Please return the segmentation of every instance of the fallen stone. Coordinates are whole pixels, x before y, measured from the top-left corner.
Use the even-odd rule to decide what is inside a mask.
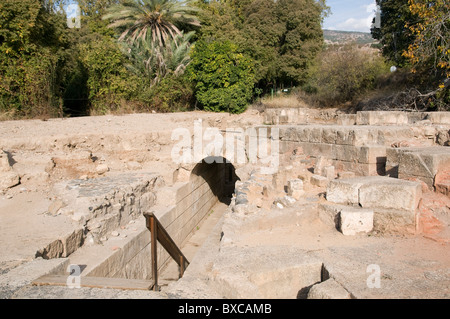
[[[105,164],[101,164],[96,167],[96,173],[100,175],[104,175],[103,174],[109,171],[109,169],[108,165]]]
[[[317,284],[313,285],[309,291],[307,299],[351,299],[350,293],[337,282],[332,278],[327,279],[327,280]]]
[[[67,205],[62,201],[63,200],[58,199],[51,203],[48,209],[48,213],[51,215],[56,216],[60,210],[62,208]]]
[[[8,154],[2,150],[0,150],[0,172],[7,172],[11,170],[12,168],[9,162]]]
[[[20,184],[20,177],[17,173],[10,171],[12,172],[2,172],[0,175],[0,191],[5,190],[9,188],[13,187],[19,184]]]
[[[373,210],[357,208],[343,208],[340,213],[339,224],[339,228],[342,233],[347,236],[349,235],[352,236],[362,232],[366,233],[370,232],[373,228],[373,222],[374,214]]]
[[[326,177],[329,180],[331,180],[335,178],[336,176],[335,171],[335,167],[333,166],[325,166],[322,170],[322,176]]]
[[[318,175],[312,175],[310,180],[311,184],[320,187],[326,187],[328,183],[328,179],[325,177]]]
[[[287,186],[287,194],[295,199],[295,200],[299,200],[304,193],[303,185],[303,181],[300,179],[296,179],[294,180],[289,180]]]

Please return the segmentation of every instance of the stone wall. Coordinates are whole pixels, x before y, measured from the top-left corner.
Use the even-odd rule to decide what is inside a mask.
[[[234,186],[234,181],[229,179],[233,172],[229,164],[223,163],[216,163],[208,164],[203,162],[195,166],[188,182],[178,182],[173,185],[162,188],[156,194],[156,205],[150,208],[175,242],[180,247],[190,236],[205,216],[210,213],[213,206],[220,200],[224,200],[224,195],[231,182]],[[85,275],[91,276],[146,279],[151,279],[151,240],[150,233],[143,222],[139,227],[139,232],[120,246],[115,252],[111,254]],[[170,256],[158,242],[158,268],[162,269],[170,260]]]

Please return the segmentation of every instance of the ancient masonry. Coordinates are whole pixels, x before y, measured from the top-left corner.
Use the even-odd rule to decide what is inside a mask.
[[[209,280],[220,296],[232,298],[288,298],[292,296],[314,298],[363,298],[338,282],[338,277],[332,274],[333,266],[325,267],[321,259],[304,256],[300,262],[295,258],[283,259],[285,254],[275,250],[259,248],[236,251],[236,243],[242,223],[261,212],[280,212],[301,203],[306,207],[315,207],[320,222],[351,238],[363,235],[408,235],[426,234],[445,244],[449,242],[450,208],[450,112],[421,113],[417,112],[359,112],[355,114],[319,114],[309,109],[266,109],[261,125],[253,126],[258,133],[260,128],[278,132],[280,151],[266,156],[279,156],[278,171],[270,175],[261,173],[261,165],[217,163],[210,164],[203,162],[192,165],[173,165],[170,159],[171,141],[169,132],[145,132],[121,139],[116,136],[65,137],[26,141],[18,139],[2,140],[0,156],[0,191],[7,198],[11,192],[30,183],[52,185],[48,190],[53,198],[43,216],[51,216],[59,229],[52,238],[36,238],[28,257],[8,257],[7,249],[3,246],[0,273],[0,297],[8,298],[40,276],[47,274],[65,274],[69,264],[85,265],[81,276],[141,279],[151,279],[150,254],[150,235],[142,217],[144,212],[152,210],[179,246],[183,244],[219,200],[224,202],[231,198],[220,232],[220,253],[211,264]],[[170,261],[169,255],[159,247],[160,270]],[[194,261],[186,275],[185,282],[197,281]],[[255,263],[266,254],[272,256],[270,262],[265,261],[267,269]],[[242,259],[258,271],[243,270],[235,273],[242,265]],[[287,270],[279,278],[268,269],[277,267]],[[284,286],[275,293],[269,289],[272,280]],[[288,252],[291,257],[302,253],[294,247]],[[35,162],[26,162],[29,153],[35,154]],[[178,293],[189,288],[174,286]],[[89,140],[99,142],[82,148]],[[170,174],[158,173],[164,169]],[[116,159],[120,164],[112,164]]]

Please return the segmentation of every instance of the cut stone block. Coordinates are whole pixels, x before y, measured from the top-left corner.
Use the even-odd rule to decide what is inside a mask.
[[[337,282],[332,278],[327,279],[327,280],[312,286],[308,293],[307,299],[351,299],[351,296],[349,292]]]
[[[450,112],[428,112],[427,115],[427,119],[428,119],[434,124],[450,124]]]
[[[399,157],[398,172],[398,176],[403,179],[414,178],[418,178],[427,184],[431,189],[434,185],[434,179],[438,172],[450,167],[450,149],[447,147],[432,147],[430,148],[413,149],[409,150],[405,149]]]
[[[367,177],[365,183],[359,187],[359,204],[364,208],[371,208],[394,209],[409,211],[415,211],[422,196],[422,188],[420,183],[392,178],[386,177]]]
[[[18,174],[12,171],[8,172],[4,172],[0,173],[0,191],[13,187],[19,184],[20,184],[20,178]]]
[[[341,232],[345,235],[349,235],[351,236],[361,232],[365,233],[370,232],[373,228],[373,224],[374,214],[373,210],[357,208],[343,208],[340,213],[339,224],[339,228]]]
[[[357,112],[356,123],[358,125],[408,125],[408,116],[406,112],[396,111],[361,111]]]
[[[382,146],[363,146],[359,148],[358,161],[359,163],[370,164],[385,163],[386,161],[386,147]]]
[[[335,167],[333,166],[327,166],[322,169],[322,176],[326,177],[329,181],[330,180],[334,179],[336,175],[335,172]]]
[[[8,154],[2,150],[0,150],[0,172],[6,172],[11,170],[12,168],[9,161]]]
[[[338,114],[337,119],[337,125],[341,125],[345,126],[354,125],[356,124],[356,114]]]
[[[363,178],[354,178],[352,179],[344,179],[334,180],[330,181],[327,188],[327,192],[326,197],[328,201],[335,203],[342,204],[357,205],[359,202],[359,188],[367,181]]]
[[[303,181],[300,179],[296,179],[294,180],[289,180],[287,186],[287,191],[288,195],[292,197],[297,200],[301,199],[300,198],[304,193],[303,185]]]
[[[312,175],[311,178],[311,184],[320,187],[326,187],[328,183],[328,179],[325,177],[318,175]]]
[[[342,172],[340,172],[337,174],[339,179],[344,179],[355,178],[355,176],[356,176],[354,172],[344,171]]]
[[[318,211],[319,219],[325,224],[337,229],[339,226],[339,214],[342,209],[348,208],[348,206],[344,205],[328,203],[329,202],[323,202],[325,203],[320,203],[318,207]]]

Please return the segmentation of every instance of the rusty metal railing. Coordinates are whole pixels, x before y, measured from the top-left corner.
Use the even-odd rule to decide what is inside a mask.
[[[158,281],[157,251],[157,242],[159,242],[179,266],[179,279],[183,276],[185,270],[189,264],[188,260],[186,258],[179,248],[156,217],[153,212],[145,212],[144,215],[146,219],[146,227],[150,230],[151,234],[151,247],[152,269],[152,274],[154,282],[153,290],[159,290]]]

